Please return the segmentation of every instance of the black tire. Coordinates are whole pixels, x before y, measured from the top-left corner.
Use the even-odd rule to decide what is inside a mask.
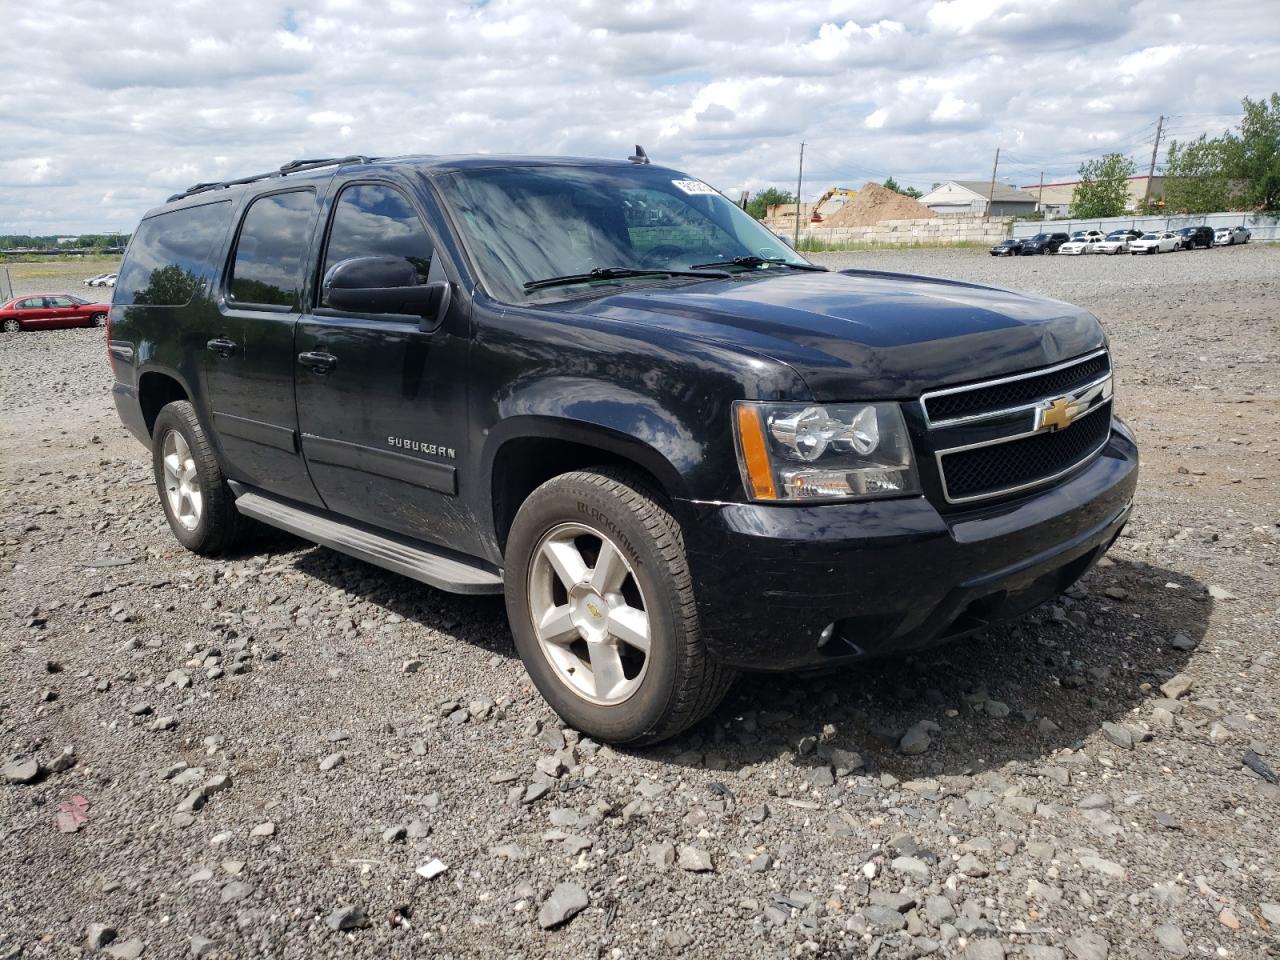
[[[107,313],[102,312],[91,315],[89,325],[94,328],[102,327],[105,323],[107,318]]]
[[[691,575],[687,564],[680,525],[641,478],[624,469],[604,467],[559,475],[536,489],[521,506],[511,529],[506,548],[506,608],[516,647],[536,687],[557,714],[575,729],[603,741],[641,745],[668,739],[701,720],[719,704],[735,678],[735,672],[711,659],[701,638]],[[638,688],[619,704],[601,705],[579,696],[552,666],[536,634],[530,604],[531,571],[539,545],[552,530],[565,523],[603,526],[625,555],[644,598],[650,638],[647,663]]]
[[[3,331],[6,333],[17,333],[22,332],[23,328],[20,322],[15,318],[6,318],[3,323]]]
[[[188,550],[203,555],[217,555],[225,552],[240,541],[249,525],[234,506],[234,497],[226,481],[208,438],[190,402],[183,400],[169,403],[160,411],[152,431],[152,448],[153,470],[160,502],[175,538]],[[165,491],[164,449],[166,437],[171,432],[179,433],[189,449],[201,489],[202,505],[197,523],[189,530],[175,515]]]

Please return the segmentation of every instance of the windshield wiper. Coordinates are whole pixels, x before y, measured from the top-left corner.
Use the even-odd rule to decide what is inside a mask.
[[[596,267],[587,273],[558,276],[528,281],[523,284],[524,290],[529,291],[558,286],[643,276],[665,276],[688,277],[703,279],[726,279],[730,275],[722,271],[655,269],[620,267]]]
[[[735,257],[731,260],[693,265],[691,269],[697,270],[707,268],[737,266],[754,269],[769,264],[786,266],[798,270],[820,272],[828,272],[828,267],[806,263],[798,263],[787,261],[781,258],[764,258],[752,255]]]

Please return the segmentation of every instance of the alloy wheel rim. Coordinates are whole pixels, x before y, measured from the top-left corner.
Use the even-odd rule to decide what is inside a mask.
[[[650,620],[642,589],[624,553],[610,537],[595,528],[581,523],[562,523],[548,531],[537,544],[530,567],[528,589],[529,614],[541,651],[559,680],[578,697],[596,705],[618,705],[632,696],[643,682],[649,664]]]
[[[7,332],[12,333],[20,331],[20,326],[16,320],[10,319],[4,322],[3,329]]]
[[[162,457],[165,495],[172,515],[185,530],[194,530],[200,522],[203,506],[203,496],[196,465],[189,446],[182,434],[175,430],[170,430],[163,440]]]

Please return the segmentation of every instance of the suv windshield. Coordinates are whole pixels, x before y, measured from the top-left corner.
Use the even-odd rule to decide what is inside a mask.
[[[664,280],[663,271],[685,271],[715,263],[715,269],[733,273],[786,269],[789,265],[808,266],[808,262],[744,211],[705,184],[670,170],[645,166],[601,168],[547,165],[466,170],[441,177],[438,181],[487,288],[497,299],[512,303],[578,295],[591,284],[643,283]],[[536,281],[590,274],[599,272],[579,285],[540,286]]]

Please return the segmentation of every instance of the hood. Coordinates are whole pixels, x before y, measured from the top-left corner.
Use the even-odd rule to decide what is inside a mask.
[[[927,277],[871,271],[816,273],[778,271],[776,275],[700,283],[688,287],[637,289],[602,298],[560,305],[561,311],[635,323],[740,348],[792,365],[819,401],[913,398],[928,389],[1018,372],[1067,360],[1104,344],[1106,335],[1097,319],[1084,310],[1064,303],[991,287]]]

